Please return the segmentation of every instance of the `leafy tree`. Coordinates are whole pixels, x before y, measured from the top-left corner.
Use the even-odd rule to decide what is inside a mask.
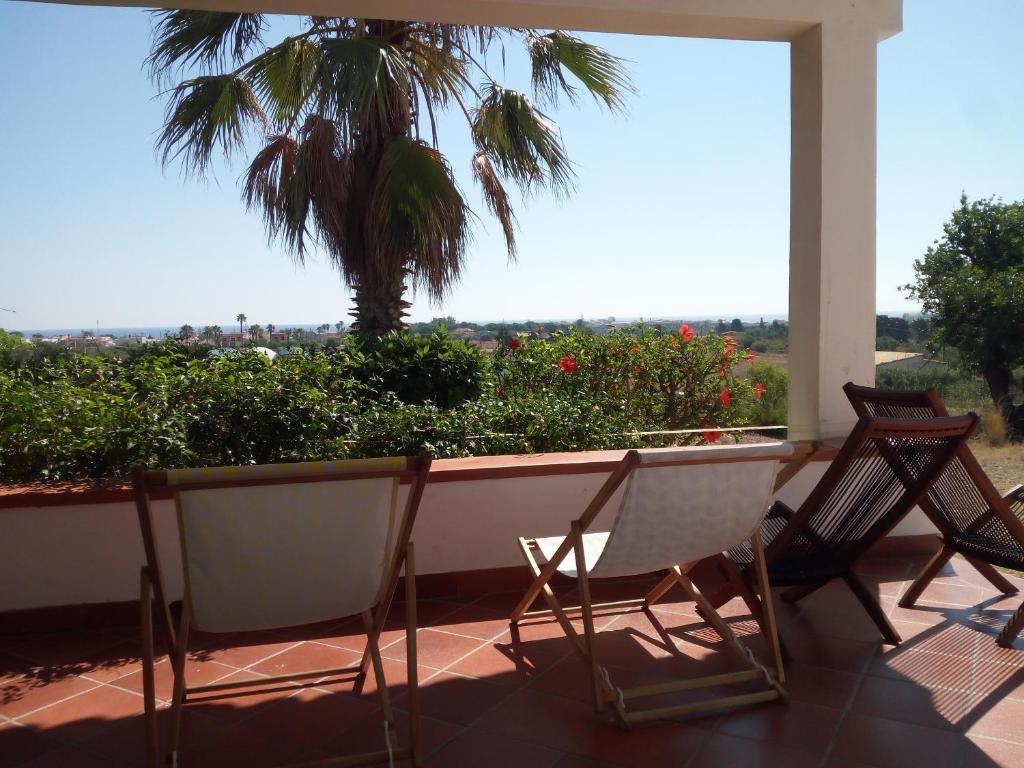
[[[188,343],[195,335],[194,328],[188,324],[183,324],[179,330],[178,339],[184,343]]]
[[[912,296],[920,300],[924,311],[932,320],[933,338],[937,343],[954,347],[959,351],[961,365],[984,376],[992,400],[1019,434],[1024,426],[1024,406],[1015,406],[1011,390],[1014,369],[1024,363],[1024,252],[1024,202],[1005,203],[995,198],[970,202],[963,194],[960,204],[944,227],[943,237],[927,250],[924,257],[915,261],[916,283],[906,286]]]
[[[735,317],[730,323],[729,328],[731,331],[738,332],[744,332],[745,327],[741,319]]]
[[[569,192],[574,175],[558,130],[534,102],[555,106],[562,95],[575,102],[579,93],[571,78],[609,110],[620,110],[631,88],[620,60],[596,46],[563,32],[340,17],[307,17],[303,30],[270,46],[262,41],[267,24],[261,14],[174,10],[157,12],[149,69],[157,80],[188,71],[191,76],[170,89],[165,122],[158,142],[165,163],[180,159],[187,173],[204,174],[215,155],[246,151],[248,136],[258,133],[264,140],[243,175],[243,197],[248,207],[262,212],[268,233],[303,263],[312,237],[327,252],[354,293],[354,329],[373,336],[404,327],[406,280],[440,300],[460,277],[470,237],[471,210],[438,146],[436,114],[449,108],[465,116],[473,147],[471,166],[487,206],[501,224],[510,257],[515,255],[515,217],[505,185],[510,182],[529,192],[542,187]],[[534,100],[495,81],[488,52],[509,40],[521,41],[529,52]]]
[[[244,335],[244,324],[248,319],[244,313],[239,313],[235,319],[239,323],[240,329],[240,335]]]

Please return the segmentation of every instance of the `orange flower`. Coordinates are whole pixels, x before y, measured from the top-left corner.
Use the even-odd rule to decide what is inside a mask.
[[[577,367],[577,363],[575,357],[572,355],[561,357],[559,365],[563,372],[568,373],[573,373]]]
[[[694,332],[691,326],[684,323],[679,327],[678,332],[679,334],[685,342],[690,342],[694,337]]]
[[[708,443],[713,443],[717,441],[721,438],[722,434],[718,429],[710,428],[705,431],[702,434],[703,439]]]
[[[761,398],[765,391],[765,387],[760,383],[755,384],[754,392],[755,398]]]
[[[719,397],[724,407],[729,407],[731,400],[731,395],[728,389],[720,391]]]

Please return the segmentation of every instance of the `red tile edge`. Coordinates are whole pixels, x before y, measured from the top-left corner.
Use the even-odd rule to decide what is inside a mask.
[[[484,456],[436,460],[432,465],[427,483],[470,481],[488,479],[509,479],[523,477],[578,474],[607,473],[613,470],[624,454],[624,450],[520,455]],[[0,486],[0,508],[25,508],[131,502],[133,498],[130,482],[122,478],[99,481],[83,481],[48,484],[44,483]],[[829,441],[813,456],[813,461],[829,461],[835,457],[836,447]],[[797,441],[796,459],[811,451],[811,443]],[[172,498],[169,492],[153,494],[153,498]]]

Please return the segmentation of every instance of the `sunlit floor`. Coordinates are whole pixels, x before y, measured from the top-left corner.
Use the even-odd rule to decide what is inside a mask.
[[[921,559],[871,558],[859,567],[905,640],[897,649],[879,644],[876,630],[842,584],[832,584],[796,606],[780,605],[780,625],[792,659],[787,668],[790,702],[697,719],[656,723],[627,732],[595,719],[589,700],[587,672],[554,622],[526,624],[514,641],[505,617],[519,595],[499,594],[463,601],[431,600],[420,603],[419,670],[426,764],[433,766],[568,766],[717,767],[776,766],[796,768],[1024,766],[1024,640],[1014,649],[998,649],[993,638],[1021,598],[1001,598],[964,560],[954,559],[913,610],[895,605]],[[136,630],[126,629],[29,636],[0,635],[0,766],[134,766],[143,764],[142,687]],[[351,681],[286,687],[190,703],[184,713],[181,766],[264,766],[383,748],[383,729],[373,679],[357,694]],[[633,685],[685,674],[709,674],[741,667],[737,657],[674,591],[649,615],[639,611],[606,614],[599,620],[601,656],[617,685]],[[319,627],[309,641],[290,631],[261,633],[237,647],[238,638],[197,636],[187,675],[190,685],[237,680],[352,663],[363,648],[361,625],[352,620]],[[393,619],[382,638],[385,673],[398,710],[406,703],[405,644],[400,624]],[[733,601],[723,611],[757,652],[766,648],[740,601]],[[599,584],[595,599],[622,599],[641,595],[649,581]],[[170,697],[170,669],[165,658],[156,670],[158,697]]]

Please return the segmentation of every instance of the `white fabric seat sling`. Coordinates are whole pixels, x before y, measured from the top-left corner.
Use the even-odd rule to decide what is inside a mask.
[[[763,572],[764,561],[758,531],[770,504],[780,463],[793,458],[794,446],[784,442],[755,444],[636,450],[627,453],[566,536],[519,538],[519,545],[535,580],[511,615],[511,622],[544,616],[558,620],[581,657],[590,664],[595,708],[599,713],[609,712],[623,726],[647,720],[783,698],[784,674],[766,574],[762,574],[758,618],[772,648],[774,673],[770,672],[747,651],[685,573],[689,565],[721,553],[753,536]],[[647,607],[666,590],[634,600],[595,605],[590,602],[589,579],[633,576],[669,570],[716,631],[743,655],[751,669],[735,673],[678,681],[635,689],[616,689],[598,659],[593,626],[593,609]],[[632,711],[626,709],[626,700],[728,682],[764,681],[764,691],[670,707]],[[556,572],[578,580],[581,605],[572,609],[582,612],[584,635],[582,642],[548,583]],[[622,489],[610,530],[587,531],[596,517]],[[527,611],[538,595],[546,599],[550,610]]]
[[[350,765],[419,757],[415,662],[410,662],[410,745],[401,749],[393,742],[393,716],[377,642],[403,567],[406,575],[406,628],[410,659],[415,658],[415,589],[411,531],[431,459],[426,457],[377,459],[148,472],[137,471],[133,477],[147,563],[142,572],[143,673],[148,758],[153,765],[159,761],[153,683],[152,603],[154,595],[165,629],[174,680],[168,754],[176,761],[182,709],[188,697],[254,686],[254,682],[187,687],[184,666],[190,629],[214,633],[237,633],[306,625],[358,615],[363,618],[368,640],[361,662],[346,667],[310,671],[262,679],[258,683],[351,676],[358,684],[373,666],[384,716],[383,750],[351,757]],[[185,591],[179,626],[173,629],[152,524],[148,497],[157,489],[172,491],[175,500]],[[411,483],[404,508],[398,505],[401,480]]]

